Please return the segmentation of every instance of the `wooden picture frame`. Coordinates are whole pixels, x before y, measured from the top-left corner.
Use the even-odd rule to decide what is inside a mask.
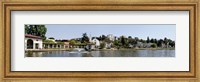
[[[129,1],[121,1],[124,3],[117,3],[119,2],[114,3],[110,2],[99,3],[95,1],[93,1],[89,3],[74,2],[72,0],[72,3],[29,3],[16,3],[4,2],[2,3],[3,11],[3,19],[2,23],[3,25],[1,29],[2,34],[1,37],[1,42],[3,42],[1,46],[1,51],[2,51],[1,55],[2,63],[3,64],[1,69],[3,69],[1,75],[3,75],[3,77],[1,78],[8,79],[16,79],[29,78],[27,79],[40,78],[54,79],[57,78],[133,78],[132,80],[136,79],[137,78],[153,78],[157,79],[164,78],[168,78],[172,79],[176,78],[181,79],[195,79],[199,78],[199,74],[198,73],[199,69],[199,65],[198,46],[198,25],[197,21],[199,16],[197,16],[198,8],[198,2],[184,3],[129,3]],[[190,71],[188,72],[155,72],[151,71],[145,72],[12,72],[11,69],[11,55],[10,57],[11,51],[11,31],[10,33],[11,27],[11,11],[25,11],[23,10],[28,10],[33,11],[37,10],[42,11],[65,11],[70,10],[74,11],[78,10],[85,11],[91,10],[98,11],[104,10],[105,11],[115,10],[116,11],[130,11],[134,10],[145,11],[189,11],[189,15],[190,33],[190,67],[189,65]]]

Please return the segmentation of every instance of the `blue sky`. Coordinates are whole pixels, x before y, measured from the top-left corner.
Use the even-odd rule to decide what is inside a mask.
[[[104,35],[113,34],[113,35],[118,37],[124,35],[128,37],[128,36],[137,37],[141,39],[145,39],[146,40],[149,35],[149,38],[164,39],[162,38],[166,37],[170,39],[175,40],[176,36],[176,25],[174,24],[137,24],[48,24],[44,26],[46,26],[47,30],[46,36],[49,37],[53,37],[56,39],[67,39],[78,38],[82,37],[83,32],[84,33],[88,33],[87,34],[92,36],[93,37],[98,37],[103,34]]]

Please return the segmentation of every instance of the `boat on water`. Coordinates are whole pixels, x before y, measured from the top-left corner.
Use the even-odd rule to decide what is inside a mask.
[[[68,53],[89,53],[89,52],[82,48],[74,48],[73,50]]]

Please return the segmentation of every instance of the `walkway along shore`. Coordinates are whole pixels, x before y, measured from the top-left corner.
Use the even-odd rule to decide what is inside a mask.
[[[28,49],[24,51],[32,51],[36,52],[39,51],[37,52],[48,51],[69,51],[73,49]]]
[[[110,48],[112,49],[94,49],[89,51],[106,51],[119,50],[175,50],[175,48],[133,48],[129,49],[125,48],[115,49]],[[27,52],[28,51],[39,52],[52,51],[69,51],[73,50],[73,48],[70,48],[66,49],[32,49],[24,50]]]

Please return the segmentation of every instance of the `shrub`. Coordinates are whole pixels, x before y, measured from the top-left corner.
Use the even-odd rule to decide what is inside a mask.
[[[156,48],[157,46],[154,42],[151,46],[152,48]]]

